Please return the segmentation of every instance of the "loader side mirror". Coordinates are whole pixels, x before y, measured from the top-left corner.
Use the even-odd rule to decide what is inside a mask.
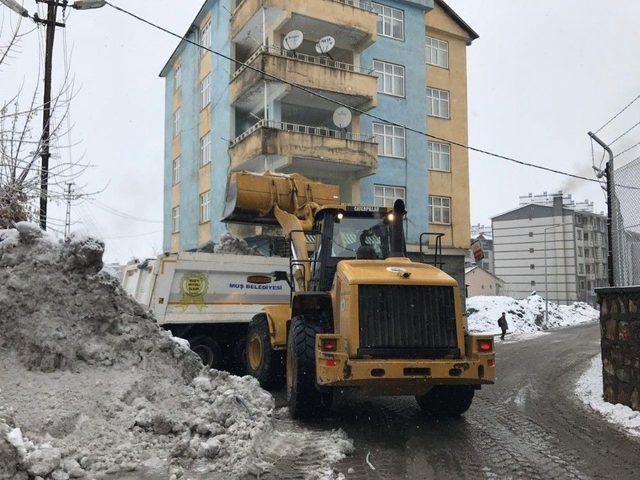
[[[286,271],[276,271],[272,272],[271,277],[274,281],[285,281],[289,286],[289,287],[293,289],[293,287],[290,276],[289,275]]]

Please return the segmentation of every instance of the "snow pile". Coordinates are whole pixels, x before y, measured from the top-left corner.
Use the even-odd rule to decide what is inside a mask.
[[[612,404],[605,401],[603,397],[602,361],[600,355],[594,357],[587,371],[581,376],[576,385],[576,394],[584,403],[603,416],[606,420],[619,427],[631,435],[636,436],[640,436],[640,412],[634,410],[627,406],[620,404]]]
[[[549,301],[549,319],[545,322],[545,299],[538,295],[532,295],[526,298],[519,300],[509,297],[491,296],[483,296],[471,297],[467,299],[468,326],[471,332],[480,332],[488,334],[500,334],[500,329],[497,323],[502,311],[506,313],[510,333],[531,333],[549,330],[555,328],[567,327],[596,321],[599,317],[599,312],[584,302],[578,302],[571,305],[558,305]]]
[[[313,439],[312,432],[298,429],[295,435],[276,431],[273,398],[251,377],[239,378],[223,372],[204,369],[197,356],[168,333],[159,329],[152,317],[123,291],[116,279],[102,272],[103,243],[90,238],[77,238],[62,244],[49,238],[33,224],[20,223],[16,230],[0,231],[0,417],[0,478],[26,479],[27,475],[56,480],[132,472],[128,475],[179,478],[190,473],[225,472],[232,477],[269,470],[275,460],[273,452],[262,453],[270,441],[292,446],[303,438]],[[350,450],[340,441],[347,441],[343,431],[330,434],[335,449],[320,456],[315,469],[326,469],[328,464]],[[284,446],[278,452],[280,458],[288,453]]]
[[[262,255],[257,249],[250,247],[244,239],[235,236],[229,232],[226,232],[221,238],[220,243],[215,246],[214,253],[229,254],[241,255],[262,256]]]

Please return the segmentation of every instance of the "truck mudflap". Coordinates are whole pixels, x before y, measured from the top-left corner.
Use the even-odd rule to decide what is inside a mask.
[[[418,395],[426,393],[434,385],[470,385],[479,387],[484,384],[493,384],[495,380],[495,356],[492,337],[467,336],[465,344],[467,353],[460,359],[357,359],[349,358],[345,340],[340,335],[324,334],[316,336],[316,372],[318,385],[329,387],[358,387],[376,394],[395,395]]]

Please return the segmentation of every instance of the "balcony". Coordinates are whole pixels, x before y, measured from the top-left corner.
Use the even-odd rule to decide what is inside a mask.
[[[242,45],[255,45],[256,39],[260,40],[271,32],[284,33],[294,30],[301,30],[307,35],[319,38],[329,34],[336,39],[338,47],[345,47],[363,49],[375,42],[377,35],[377,14],[373,12],[370,1],[356,0],[241,0],[233,12],[231,23],[231,37],[233,42]]]
[[[280,78],[318,92],[329,98],[359,109],[369,109],[376,106],[377,86],[377,79],[372,70],[328,58],[287,51],[275,46],[262,46],[247,59],[246,64],[266,73],[265,75],[243,65],[233,74],[231,82],[231,103],[242,110],[252,110],[264,99],[265,80],[273,84],[273,77]],[[284,85],[286,91],[280,95],[295,95],[300,93],[299,89]]]
[[[323,180],[343,181],[349,178],[358,178],[373,173],[377,167],[378,146],[373,137],[319,127],[301,125],[283,122],[262,120],[239,136],[232,142],[229,150],[232,170],[265,171],[267,170],[284,173],[297,172],[314,179]]]

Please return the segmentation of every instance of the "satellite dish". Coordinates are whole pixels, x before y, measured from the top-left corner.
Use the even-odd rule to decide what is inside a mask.
[[[333,117],[333,121],[336,126],[341,129],[345,129],[351,124],[352,118],[352,113],[348,108],[344,107],[340,107],[334,111]]]
[[[283,40],[283,49],[290,51],[295,50],[300,47],[303,42],[304,36],[302,32],[298,30],[293,30],[286,35]]]
[[[316,49],[317,53],[322,54],[326,54],[329,52],[335,47],[336,41],[332,36],[326,36],[321,38],[316,45],[315,49]]]

